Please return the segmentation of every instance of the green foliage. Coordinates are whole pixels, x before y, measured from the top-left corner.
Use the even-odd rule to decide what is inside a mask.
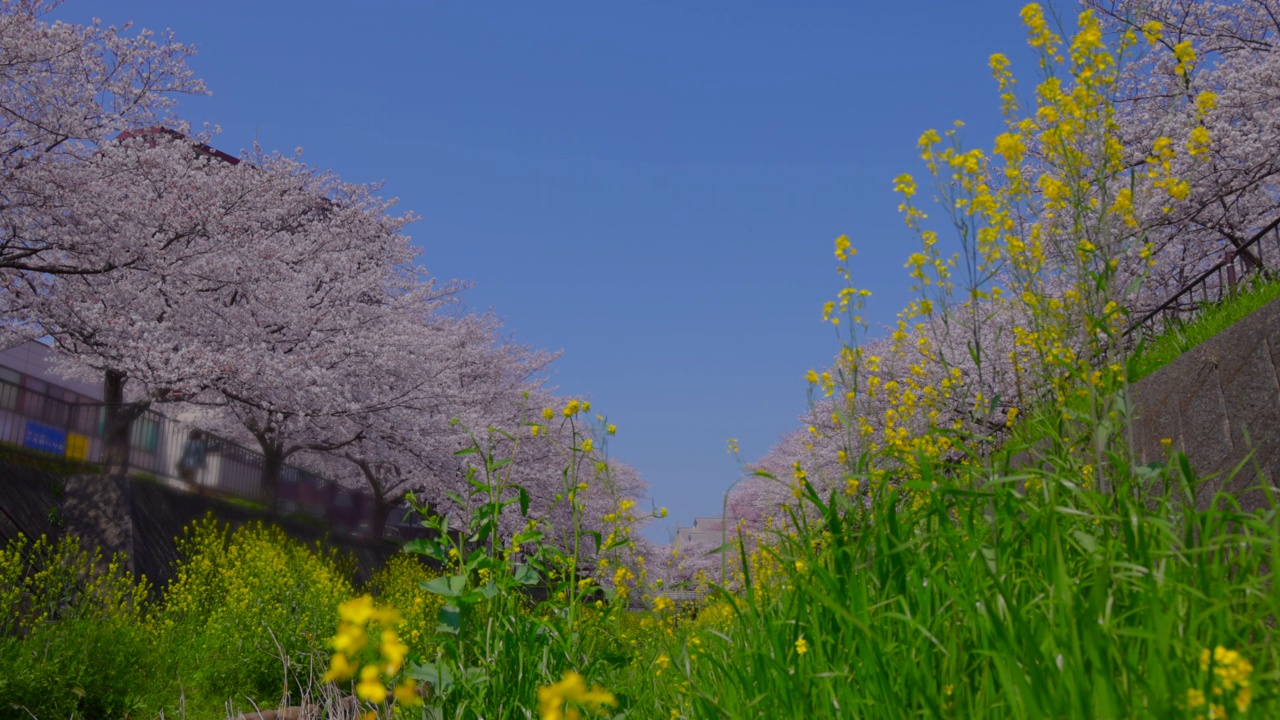
[[[312,698],[329,655],[327,643],[337,617],[337,605],[352,595],[351,560],[290,539],[280,530],[257,525],[231,529],[209,518],[186,528],[175,578],[153,603],[146,580],[132,577],[119,557],[106,559],[81,547],[77,538],[16,540],[0,548],[0,668],[0,718],[111,718],[185,714],[190,718],[225,718],[227,702],[247,710],[251,700],[263,707],[274,707],[283,699],[297,704],[309,690]],[[398,602],[418,627],[435,624],[433,599],[415,588],[433,574],[413,557],[397,557],[374,575],[369,588]],[[429,648],[430,638],[423,633],[421,648]]]
[[[492,429],[482,438],[469,433],[471,445],[457,454],[481,459],[467,470],[467,495],[450,495],[463,519],[461,528],[454,530],[445,516],[429,513],[429,508],[419,507],[432,534],[405,547],[443,564],[446,575],[421,582],[421,590],[439,597],[438,645],[434,656],[424,657],[409,670],[409,676],[432,686],[428,712],[458,718],[517,717],[531,712],[531,704],[544,686],[569,693],[561,701],[583,700],[592,695],[575,696],[570,678],[597,680],[610,668],[624,664],[625,656],[611,642],[610,621],[627,610],[627,587],[618,584],[602,593],[592,591],[593,582],[586,570],[580,519],[584,507],[577,494],[588,487],[577,474],[585,458],[584,443],[575,427],[563,479],[563,501],[569,503],[574,526],[565,545],[554,543],[554,529],[529,516],[529,494],[510,479],[513,458],[500,456],[501,440],[514,440],[516,435]],[[505,538],[501,531],[505,516],[516,520],[522,528]],[[574,401],[564,415],[577,415],[578,402]]]
[[[170,679],[196,689],[194,702],[220,706],[230,697],[248,697],[272,704],[285,695],[297,699],[313,677],[311,671],[328,657],[323,644],[337,619],[337,605],[355,593],[350,579],[338,569],[334,556],[292,540],[279,529],[256,524],[231,530],[209,518],[188,528],[178,547],[183,558],[173,581],[164,591],[160,610],[149,620],[171,660]]]
[[[148,590],[145,579],[135,582],[119,557],[104,559],[98,552],[85,550],[75,538],[27,540],[21,537],[0,549],[0,666],[7,670],[0,674],[0,718],[37,717],[121,717],[137,710],[149,680],[144,672],[151,642],[142,622]]]
[[[698,633],[701,643],[678,648],[691,691],[680,700],[694,717],[1169,717],[1185,715],[1190,690],[1212,694],[1212,674],[1200,666],[1202,652],[1220,646],[1237,650],[1265,673],[1255,677],[1249,717],[1274,717],[1280,706],[1273,693],[1256,690],[1262,677],[1272,681],[1280,654],[1272,620],[1280,609],[1280,596],[1267,580],[1266,568],[1280,552],[1280,516],[1243,514],[1230,496],[1219,496],[1207,511],[1194,508],[1196,479],[1181,455],[1162,467],[1128,467],[1122,457],[1110,457],[1112,474],[1097,479],[1077,461],[1078,448],[1021,446],[1006,449],[993,478],[981,464],[957,473],[926,466],[922,481],[903,488],[881,485],[869,505],[848,502],[843,494],[805,496],[816,520],[794,513],[799,533],[778,533],[764,550],[777,558],[786,592],[770,595],[748,590],[733,599],[734,617],[726,631]],[[1036,461],[1011,468],[1007,458],[1021,454]],[[1054,430],[1040,420],[1040,437]]]

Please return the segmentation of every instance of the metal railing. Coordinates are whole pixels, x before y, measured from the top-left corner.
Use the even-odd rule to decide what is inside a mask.
[[[263,453],[148,409],[141,412],[130,424],[126,464],[128,474],[164,481],[171,486],[198,493],[267,503],[270,499],[262,481]],[[101,402],[75,402],[0,379],[0,442],[74,463],[103,465],[106,449],[105,431],[111,406]],[[277,507],[282,514],[307,517],[324,523],[335,530],[353,535],[368,535],[375,504],[372,495],[333,482],[313,472],[294,465],[283,466],[277,486]],[[394,537],[409,533],[416,523],[405,522],[404,512],[393,511],[387,522],[383,535]]]
[[[1219,302],[1233,292],[1238,284],[1251,275],[1268,272],[1267,258],[1280,258],[1280,217],[1237,246],[1232,245],[1227,248],[1223,258],[1185,283],[1161,304],[1142,314],[1125,329],[1124,337],[1135,339],[1154,336],[1172,323],[1187,320],[1207,305]]]

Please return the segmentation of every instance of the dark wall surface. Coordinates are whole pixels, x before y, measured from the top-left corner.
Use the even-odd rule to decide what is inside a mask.
[[[63,478],[53,472],[22,464],[0,461],[0,542],[6,543],[21,534],[35,539],[42,535],[57,536],[62,531],[61,502],[63,491]]]

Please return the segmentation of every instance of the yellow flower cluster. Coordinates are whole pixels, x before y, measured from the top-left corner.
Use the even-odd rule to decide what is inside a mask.
[[[635,574],[629,569],[624,566],[619,566],[614,573],[612,577],[617,598],[624,600],[629,597],[631,589],[630,583],[635,580]]]
[[[1212,652],[1207,648],[1203,649],[1200,656],[1200,667],[1203,672],[1211,671],[1211,694],[1208,698],[1202,690],[1195,688],[1187,690],[1187,710],[1198,711],[1208,706],[1208,718],[1227,718],[1224,702],[1232,702],[1239,713],[1246,713],[1251,703],[1250,676],[1253,670],[1252,664],[1237,651],[1218,646]],[[1195,716],[1204,719],[1206,714],[1200,713]]]
[[[565,673],[559,682],[538,689],[539,713],[542,720],[579,720],[582,716],[580,710],[584,710],[594,716],[607,707],[615,707],[617,702],[613,694],[597,686],[588,689],[584,679],[580,674],[571,671]]]
[[[443,596],[422,591],[420,586],[424,582],[439,576],[439,572],[429,568],[416,557],[406,553],[399,553],[392,556],[383,568],[374,574],[368,585],[380,603],[386,603],[396,608],[401,618],[397,631],[413,652],[428,657],[435,654],[440,609],[446,603]]]
[[[1008,57],[994,54],[989,63],[1000,92],[1006,124],[991,153],[960,148],[956,127],[943,133],[928,129],[918,140],[920,155],[942,194],[941,203],[961,233],[969,278],[968,297],[951,302],[958,256],[942,257],[936,233],[921,226],[927,215],[914,204],[919,185],[909,173],[893,178],[906,225],[918,234],[922,246],[906,260],[918,296],[901,315],[891,335],[893,352],[906,363],[895,363],[895,376],[882,375],[875,358],[866,358],[851,336],[833,374],[806,373],[811,388],[821,387],[831,397],[838,381],[845,403],[831,416],[834,427],[856,429],[860,450],[891,456],[866,479],[877,482],[890,470],[898,481],[915,476],[921,462],[939,459],[953,450],[949,434],[930,432],[948,412],[948,427],[962,430],[965,421],[954,416],[955,396],[973,397],[971,417],[988,423],[997,407],[969,383],[982,380],[980,369],[972,379],[947,362],[931,341],[930,328],[939,307],[948,306],[971,315],[976,326],[981,314],[1013,307],[1011,370],[1019,387],[1047,387],[1061,398],[1086,386],[1104,393],[1122,379],[1125,368],[1114,362],[1095,369],[1090,362],[1117,332],[1125,315],[1106,295],[1124,243],[1139,237],[1135,193],[1161,191],[1173,202],[1188,197],[1190,185],[1175,175],[1176,148],[1168,137],[1157,141],[1146,160],[1147,184],[1131,185],[1129,165],[1112,101],[1124,52],[1140,41],[1137,32],[1121,33],[1116,52],[1107,47],[1101,22],[1091,10],[1080,13],[1076,32],[1066,43],[1053,31],[1042,7],[1034,2],[1021,11],[1031,47],[1038,51],[1045,78],[1036,88],[1034,111],[1022,114]],[[836,256],[847,287],[823,308],[824,319],[838,324],[841,315],[857,314],[863,294],[849,283],[850,242],[842,235],[836,242]],[[1202,122],[1217,100],[1208,92],[1194,98],[1201,125],[1186,139],[1189,156],[1207,154],[1210,137]],[[855,406],[864,396],[886,408],[880,417],[868,417]],[[1189,69],[1195,60],[1194,47],[1179,45],[1173,50],[1180,65]],[[1048,273],[1049,258],[1075,259],[1075,266]],[[1150,43],[1158,42],[1162,27],[1149,24],[1141,29]],[[1004,407],[1001,425],[1013,424],[1017,410]],[[1143,260],[1153,262],[1150,246],[1143,246]],[[860,488],[861,479],[844,490],[851,496]],[[1030,367],[1044,376],[1021,379]],[[842,450],[838,462],[846,465],[850,454]],[[804,479],[797,469],[796,495]]]
[[[366,594],[339,605],[340,622],[337,633],[331,642],[334,652],[329,669],[322,678],[324,682],[345,682],[358,675],[359,679],[354,691],[359,698],[380,705],[388,699],[387,681],[393,681],[400,672],[408,653],[408,648],[400,639],[395,628],[402,622],[399,613],[392,607],[377,607],[370,595]],[[396,702],[403,705],[415,705],[421,702],[414,679],[404,678],[392,691]],[[376,646],[370,643],[371,633],[379,639]]]

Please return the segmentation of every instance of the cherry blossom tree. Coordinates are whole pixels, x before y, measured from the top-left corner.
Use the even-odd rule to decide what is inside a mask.
[[[397,315],[431,312],[448,302],[457,284],[437,285],[412,264],[415,254],[401,230],[413,217],[389,215],[390,203],[375,196],[371,187],[347,184],[292,157],[259,153],[236,163],[180,136],[153,132],[114,143],[84,162],[61,169],[77,197],[58,221],[58,237],[98,236],[145,258],[111,273],[55,276],[38,296],[34,315],[62,347],[88,366],[106,372],[108,402],[123,400],[123,381],[133,379],[139,397],[162,400],[179,399],[219,409],[258,440],[266,458],[263,480],[272,489],[285,458],[304,448],[333,449],[360,437],[355,417],[375,411],[405,392],[384,373],[379,382],[363,377],[389,364],[377,358],[403,356],[388,331]],[[375,385],[386,389],[387,395],[356,396]]]
[[[402,395],[360,419],[361,433],[357,440],[330,453],[355,467],[375,502],[372,533],[379,534],[391,509],[411,490],[420,500],[440,503],[446,491],[460,492],[465,464],[454,454],[465,446],[464,427],[518,427],[521,419],[513,406],[531,382],[531,376],[546,366],[553,355],[499,340],[500,323],[493,316],[442,316],[417,318],[396,335],[399,354],[391,364],[361,378],[382,387],[360,389],[361,396],[385,395],[387,387],[396,386]]]
[[[127,130],[162,123],[178,125],[171,112],[177,95],[204,92],[204,84],[193,76],[186,63],[194,51],[171,36],[94,23],[88,26],[46,21],[44,17],[62,3],[58,0],[0,0],[0,183],[0,283],[0,306],[6,334],[23,325],[21,313],[35,288],[38,292],[50,274],[102,273],[139,260],[132,243],[120,248],[102,238],[80,235],[72,245],[65,236],[49,235],[48,228],[66,211],[66,203],[75,196],[50,173],[70,164],[77,164],[96,153],[106,141]]]
[[[1239,250],[1254,235],[1280,226],[1280,19],[1280,4],[1267,0],[1252,2],[1217,2],[1202,0],[1088,0],[1085,4],[1098,12],[1115,32],[1159,31],[1158,45],[1125,66],[1116,104],[1126,146],[1139,151],[1151,147],[1159,137],[1200,138],[1204,148],[1175,156],[1173,174],[1186,182],[1183,202],[1147,207],[1142,227],[1159,252],[1146,304],[1158,302],[1208,263],[1219,261],[1226,252],[1237,252],[1247,264],[1262,265],[1255,250]],[[1143,163],[1141,156],[1132,158],[1135,165]]]

